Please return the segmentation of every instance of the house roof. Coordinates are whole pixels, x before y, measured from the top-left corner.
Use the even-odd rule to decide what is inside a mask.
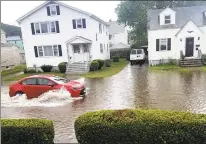
[[[206,24],[206,17],[204,15],[204,11],[206,11],[206,5],[202,5],[204,6],[197,6],[185,7],[181,7],[171,8],[172,10],[176,12],[176,20],[175,24],[170,25],[160,26],[159,21],[158,23],[158,18],[159,14],[165,9],[152,10],[149,10],[148,13],[148,30],[154,30],[170,28],[180,28],[184,26],[189,20],[191,20],[199,27],[200,27]]]
[[[125,25],[124,24],[120,24],[116,21],[112,21],[107,23],[110,25],[108,29],[109,34],[122,33],[126,32],[125,31]]]
[[[15,21],[17,21],[19,23],[29,16],[33,14],[33,13],[37,11],[41,8],[47,5],[47,4],[54,3],[68,8],[79,12],[87,15],[100,22],[108,26],[108,24],[104,21],[98,17],[90,13],[79,9],[68,5],[58,1],[47,1],[45,2],[32,10],[24,15]]]
[[[10,40],[21,40],[23,39],[19,36],[7,36],[7,38],[5,39]]]
[[[92,41],[88,39],[81,36],[76,36],[66,41],[66,43],[71,43],[76,40],[78,39],[79,40],[84,43],[91,43]]]
[[[130,46],[121,42],[116,44],[111,47],[110,46],[110,50],[115,49],[129,49],[130,47]]]

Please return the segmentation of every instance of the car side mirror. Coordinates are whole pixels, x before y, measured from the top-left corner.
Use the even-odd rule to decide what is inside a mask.
[[[52,83],[48,83],[48,87],[49,86],[53,87],[55,85]]]

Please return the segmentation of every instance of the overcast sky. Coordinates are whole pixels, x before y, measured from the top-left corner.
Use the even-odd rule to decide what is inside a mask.
[[[117,20],[117,15],[116,17],[115,9],[120,2],[121,1],[60,1],[64,3],[80,9],[91,13],[94,14],[105,21],[109,21],[109,19],[116,20]],[[19,26],[18,25],[18,23],[16,21],[17,19],[25,14],[34,8],[41,4],[45,2],[46,1],[1,1],[1,22],[8,24],[15,25]]]

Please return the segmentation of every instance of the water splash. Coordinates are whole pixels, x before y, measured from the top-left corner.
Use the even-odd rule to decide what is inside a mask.
[[[63,87],[61,89],[57,90],[52,90],[45,93],[39,96],[38,98],[28,99],[27,98],[25,94],[21,95],[22,96],[9,97],[8,93],[4,92],[1,92],[1,107],[37,107],[52,107],[61,106],[69,103],[76,100],[81,99],[82,99],[82,97],[74,98],[72,98],[70,93]]]

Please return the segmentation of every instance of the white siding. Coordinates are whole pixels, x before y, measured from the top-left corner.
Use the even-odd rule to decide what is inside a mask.
[[[25,54],[27,63],[27,67],[33,67],[34,63],[38,66],[45,64],[49,64],[55,66],[56,66],[61,62],[65,61],[66,63],[68,60],[68,55],[67,50],[66,41],[76,36],[81,36],[90,40],[92,40],[91,52],[92,58],[93,59],[99,58],[104,59],[109,58],[109,57],[108,53],[100,54],[100,43],[107,44],[108,42],[108,37],[105,31],[103,34],[99,34],[99,22],[82,13],[69,9],[68,8],[63,6],[59,6],[60,8],[60,15],[54,16],[47,16],[47,10],[45,5],[44,7],[40,9],[28,17],[24,20],[20,24],[22,32],[25,51]],[[59,21],[59,25],[60,33],[50,34],[46,34],[32,35],[31,27],[31,23],[38,22],[43,22],[46,21]],[[62,46],[62,55],[64,56],[58,57],[35,57],[34,48],[34,46],[45,45],[52,45],[54,44],[58,44]],[[86,29],[73,29],[72,19],[78,19],[80,18],[85,18],[86,20]],[[97,32],[98,39],[96,42],[96,34]],[[69,51],[71,54],[71,47],[69,47]]]
[[[165,15],[170,15],[171,17],[171,24],[175,24],[175,13],[172,9],[168,8],[167,8],[161,13],[160,13],[159,17],[160,15],[160,25],[165,25]]]

